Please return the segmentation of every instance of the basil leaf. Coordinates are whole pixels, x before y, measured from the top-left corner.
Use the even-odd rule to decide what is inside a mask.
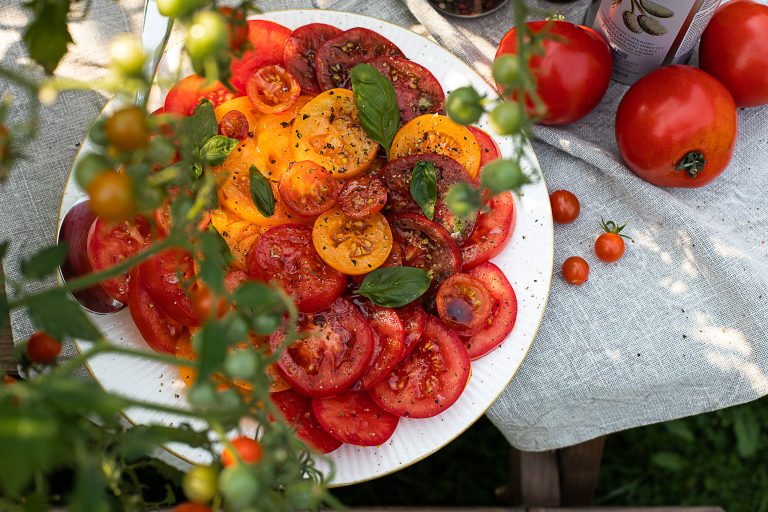
[[[214,135],[205,142],[202,148],[202,155],[208,165],[213,166],[221,165],[226,159],[231,152],[237,145],[239,140],[220,135]]]
[[[21,262],[20,266],[21,273],[26,277],[32,279],[42,279],[55,271],[57,267],[64,263],[68,250],[68,245],[65,241],[58,245],[46,247],[30,258]]]
[[[366,277],[356,292],[356,294],[367,297],[375,304],[382,307],[401,307],[415,300],[427,291],[431,282],[428,272],[422,269],[411,267],[402,266],[398,267],[383,267],[370,272]]]
[[[23,34],[23,40],[31,58],[43,67],[47,74],[52,74],[59,62],[67,52],[67,47],[73,40],[68,30],[67,19],[69,12],[69,3],[61,0],[30,0],[25,6],[32,11],[33,18]]]
[[[203,98],[195,109],[192,115],[184,118],[181,122],[179,130],[179,147],[181,155],[184,159],[193,162],[199,161],[201,149],[209,139],[218,134],[218,124],[215,116],[214,109],[210,101]]]
[[[432,161],[418,161],[414,167],[410,183],[410,192],[413,198],[421,208],[426,217],[430,220],[433,220],[437,195],[436,169]]]
[[[253,165],[249,168],[250,176],[250,191],[252,199],[258,210],[264,217],[270,217],[274,214],[275,208],[275,200],[273,191],[269,180]]]
[[[224,279],[227,271],[227,263],[219,241],[225,245],[228,254],[230,250],[223,241],[217,230],[211,225],[207,232],[203,232],[199,234],[199,249],[203,257],[199,260],[199,268],[198,275],[208,288],[217,294],[221,294],[225,293]]]
[[[400,124],[400,114],[394,89],[390,81],[381,73],[369,64],[359,64],[352,68],[350,75],[360,123],[367,134],[374,140],[382,145],[389,158],[391,145]]]

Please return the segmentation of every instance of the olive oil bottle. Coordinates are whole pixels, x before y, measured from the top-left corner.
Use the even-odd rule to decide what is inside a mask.
[[[607,40],[611,48],[613,61],[613,80],[630,85],[646,74],[661,66],[686,62],[721,0],[593,0],[585,17],[584,25],[591,26]]]

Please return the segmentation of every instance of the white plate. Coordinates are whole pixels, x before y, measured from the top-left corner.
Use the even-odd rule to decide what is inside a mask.
[[[517,201],[518,215],[513,238],[504,251],[494,262],[505,272],[516,292],[519,306],[516,324],[512,333],[500,347],[472,364],[472,376],[460,399],[448,410],[431,419],[401,419],[393,436],[382,446],[369,448],[344,445],[329,455],[335,464],[334,485],[344,485],[372,479],[401,469],[430,455],[457,437],[481,416],[509,383],[528,352],[542,319],[551,281],[553,264],[553,227],[547,191],[542,179],[525,188],[525,194]],[[488,84],[466,64],[438,45],[402,27],[371,18],[349,13],[318,10],[292,10],[267,13],[258,17],[292,28],[315,22],[322,22],[346,29],[359,26],[374,30],[392,40],[410,59],[427,67],[437,78],[447,92],[470,83],[481,93],[495,94]],[[105,389],[139,399],[175,406],[186,406],[185,387],[174,368],[160,363],[122,356],[104,355],[91,360],[89,367],[92,375]],[[92,319],[109,340],[125,346],[140,349],[147,348],[128,312],[124,310],[114,315],[92,315]],[[136,424],[156,423],[176,426],[185,418],[139,409],[125,411],[127,419]],[[84,193],[70,175],[62,201],[62,212],[66,212]],[[170,445],[167,449],[188,462],[206,462],[206,453],[183,446]],[[504,155],[512,155],[513,147],[509,138],[495,137]],[[179,57],[170,49],[159,72],[164,74]],[[527,152],[535,172],[540,173],[535,156],[528,145]],[[90,143],[86,140],[80,154],[89,152]],[[87,343],[77,342],[78,348],[87,347]],[[486,122],[479,125],[487,130]]]

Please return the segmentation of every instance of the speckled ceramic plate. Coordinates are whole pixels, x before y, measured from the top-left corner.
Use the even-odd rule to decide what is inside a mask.
[[[329,455],[335,465],[334,485],[344,485],[371,479],[396,471],[430,455],[457,437],[482,415],[512,379],[529,350],[542,319],[550,287],[553,265],[553,228],[547,191],[543,179],[529,186],[517,202],[518,216],[513,238],[502,254],[493,261],[504,271],[515,290],[519,304],[517,321],[513,331],[502,345],[481,359],[472,363],[472,376],[460,399],[448,410],[431,419],[401,419],[393,436],[383,446],[367,448],[345,445]],[[393,41],[411,59],[427,67],[438,79],[446,91],[471,83],[482,93],[494,94],[492,89],[466,64],[438,45],[404,28],[375,19],[350,13],[315,10],[292,10],[264,14],[260,17],[294,28],[313,22],[322,22],[346,29],[359,26],[375,30]],[[98,383],[108,390],[140,399],[176,406],[185,406],[185,387],[175,368],[159,363],[121,356],[104,355],[91,360],[89,369]],[[139,349],[147,348],[128,313],[125,309],[114,315],[93,315],[92,319],[112,342]],[[125,410],[126,419],[137,424],[158,423],[166,425],[178,425],[185,418],[139,409]],[[167,449],[188,462],[205,462],[207,454],[187,447],[170,445]],[[62,212],[66,212],[84,193],[70,176],[62,202]],[[161,77],[179,56],[172,50],[168,51],[160,71]],[[511,155],[514,147],[508,138],[496,138],[504,155]],[[527,147],[530,165],[540,174],[533,151]],[[153,95],[157,103],[163,95],[163,90]],[[81,154],[88,152],[89,144],[86,140]],[[79,349],[88,345],[79,341]]]

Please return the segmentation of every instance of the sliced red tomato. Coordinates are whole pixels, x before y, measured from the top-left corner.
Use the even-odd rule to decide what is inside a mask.
[[[298,162],[292,162],[286,171],[280,176],[278,187],[280,195],[286,205],[297,214],[304,217],[314,217],[330,209],[336,204],[340,186],[338,180],[333,179],[328,171],[323,167],[308,160]]]
[[[250,77],[246,85],[247,96],[253,104],[256,109],[263,113],[270,114],[280,113],[289,109],[295,102],[299,96],[301,89],[294,76],[281,65],[274,64],[259,68]]]
[[[248,276],[245,271],[237,270],[233,270],[226,275],[224,281],[225,286],[228,292],[232,293],[243,283],[248,280]]]
[[[202,99],[208,99],[215,107],[234,98],[239,95],[226,88],[221,82],[217,81],[210,83],[206,83],[206,79],[198,75],[191,75],[182,79],[171,88],[166,97],[163,109],[165,113],[174,113],[186,116],[191,115]]]
[[[187,326],[196,326],[200,324],[200,320],[197,315],[191,298],[182,283],[191,283],[195,278],[193,258],[188,252],[178,249],[173,249],[165,251],[146,260],[140,266],[144,284],[147,291],[161,310],[180,323]]]
[[[269,394],[270,398],[279,410],[287,422],[295,427],[297,437],[319,452],[324,453],[329,453],[340,447],[342,443],[326,432],[317,420],[312,411],[312,400],[291,389]]]
[[[368,175],[350,179],[344,182],[343,188],[339,194],[339,205],[343,212],[349,217],[355,219],[360,219],[372,215],[381,211],[387,201],[387,189],[382,181],[378,178]]]
[[[473,134],[480,148],[480,168],[482,169],[486,164],[499,158],[500,158],[500,148],[493,138],[486,131],[474,126],[468,126],[469,131]]]
[[[132,318],[143,338],[152,349],[159,352],[174,354],[177,343],[185,331],[184,327],[178,322],[163,312],[160,308],[156,306],[146,288],[139,266],[131,270],[127,298],[128,309]]]
[[[319,256],[313,245],[311,227],[298,224],[283,224],[272,228],[256,240],[248,254],[246,261],[248,275],[253,278],[264,281],[277,281],[295,300],[300,311],[308,313],[315,312],[330,306],[343,293],[347,281],[346,276],[327,265]]]
[[[515,325],[517,313],[517,301],[515,292],[504,274],[495,264],[488,262],[472,270],[470,275],[481,283],[489,292],[491,299],[491,311],[484,323],[484,328],[468,338],[463,338],[470,357],[473,360],[481,357],[500,345],[511,332]]]
[[[403,359],[405,350],[405,331],[399,317],[394,309],[378,307],[367,300],[359,301],[360,308],[367,320],[373,336],[374,344],[373,353],[365,373],[353,389],[368,390],[386,377],[399,362]]]
[[[278,364],[284,375],[292,387],[303,394],[314,397],[322,397],[334,395],[351,387],[365,372],[373,350],[374,341],[365,319],[350,301],[339,297],[328,309],[312,314],[301,314],[299,320],[299,338],[282,351]],[[281,329],[270,335],[270,346],[274,352],[281,350],[285,337],[285,331]]]
[[[514,229],[516,214],[515,199],[510,191],[493,197],[488,203],[488,210],[480,213],[477,218],[475,229],[469,238],[463,244],[461,250],[465,271],[472,269],[500,254],[512,236]]]
[[[434,416],[442,412],[456,402],[466,386],[470,375],[470,361],[466,348],[456,333],[431,315],[428,320],[421,340],[410,355],[395,368],[392,373],[370,391],[370,395],[382,409],[398,416],[413,418],[425,418]]]
[[[437,182],[437,197],[433,220],[445,228],[457,243],[463,242],[471,233],[474,227],[474,219],[460,217],[452,213],[446,204],[445,199],[448,191],[452,185],[463,182],[474,186],[474,180],[461,164],[449,157],[434,153],[409,155],[389,161],[383,171],[381,176],[389,191],[389,196],[386,209],[393,212],[422,212],[421,208],[413,198],[409,188],[415,165],[420,162],[431,162],[435,167]]]
[[[255,70],[264,66],[274,64],[283,64],[283,52],[288,39],[291,34],[291,30],[276,23],[264,20],[248,20],[248,39],[251,44],[252,48],[244,52],[239,58],[233,57],[230,66],[231,75],[230,82],[235,89],[243,93],[246,91],[246,84]]]
[[[422,338],[428,316],[421,305],[417,302],[413,302],[401,308],[395,309],[398,315],[404,328],[405,334],[404,340],[405,350],[403,356],[404,358],[409,354]]]
[[[284,49],[283,57],[286,68],[294,74],[304,92],[316,94],[322,91],[316,77],[315,64],[315,59],[317,51],[326,41],[339,35],[343,31],[333,26],[320,23],[312,23],[295,29],[288,39]]]
[[[124,221],[116,224],[105,221],[97,217],[91,225],[87,235],[86,250],[88,261],[92,270],[96,272],[108,269],[137,254],[142,250],[146,238],[149,234],[149,229],[144,217],[138,217],[131,221]],[[129,276],[127,272],[116,277],[102,281],[100,285],[109,296],[122,303],[126,303]]]
[[[442,283],[437,293],[436,306],[440,319],[447,325],[462,335],[471,335],[487,326],[492,307],[491,296],[483,283],[468,274],[460,273],[450,277]]]
[[[360,446],[378,446],[387,441],[393,434],[399,421],[399,417],[387,412],[382,409],[364,392],[349,391],[336,396],[312,400],[312,409],[315,416],[322,427],[332,436],[342,442]]]
[[[390,80],[395,90],[397,101],[401,116],[401,123],[405,123],[420,115],[444,112],[445,94],[439,82],[430,71],[418,64],[405,58],[397,57],[383,56],[368,62]]]
[[[348,30],[331,39],[327,40],[317,51],[315,65],[318,82],[323,90],[338,88],[351,88],[350,71],[356,64],[366,62],[381,56],[389,56],[404,57],[402,51],[390,41],[374,31],[359,27]]]

